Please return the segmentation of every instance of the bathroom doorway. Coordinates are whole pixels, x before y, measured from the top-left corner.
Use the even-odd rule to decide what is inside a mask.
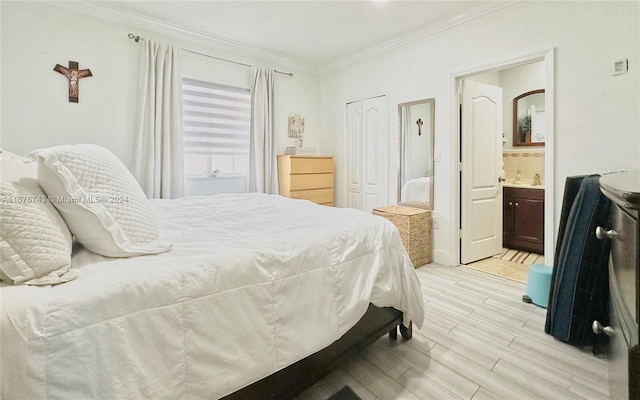
[[[466,249],[462,239],[483,229],[467,225],[462,216],[470,213],[469,202],[466,196],[470,196],[463,186],[465,178],[462,156],[466,140],[462,131],[462,83],[465,78],[503,88],[503,119],[502,128],[503,154],[516,154],[505,165],[504,175],[495,177],[496,181],[506,179],[506,183],[512,184],[516,181],[525,181],[527,185],[538,184],[536,189],[542,188],[544,195],[543,215],[544,259],[546,264],[552,264],[554,242],[553,190],[554,184],[553,165],[554,113],[553,100],[554,88],[553,65],[554,49],[549,51],[494,65],[454,74],[454,99],[456,106],[454,125],[458,133],[454,149],[456,162],[455,169],[460,172],[456,175],[457,182],[455,186],[458,212],[456,216],[459,229],[457,244],[460,263],[477,261],[465,253]],[[545,111],[543,119],[544,145],[537,143],[524,146],[513,143],[513,99],[525,92],[525,88],[544,89]],[[488,254],[480,258],[485,258],[499,255]],[[525,162],[519,167],[514,161]],[[497,186],[497,190],[503,190],[502,184]],[[519,169],[521,179],[517,179]],[[540,119],[537,122],[540,127]]]

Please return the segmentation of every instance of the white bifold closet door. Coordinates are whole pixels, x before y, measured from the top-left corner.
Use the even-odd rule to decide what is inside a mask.
[[[348,103],[346,107],[346,120],[345,124],[346,144],[345,161],[348,186],[346,203],[347,207],[360,209],[367,212],[371,212],[373,208],[389,205],[388,178],[389,174],[388,129],[388,108],[386,96],[378,96]]]

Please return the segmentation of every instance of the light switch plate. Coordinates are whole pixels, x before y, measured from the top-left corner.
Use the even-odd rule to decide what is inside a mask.
[[[611,67],[611,75],[614,76],[626,73],[628,72],[628,59],[624,58],[620,58],[622,59],[618,59],[612,60]]]

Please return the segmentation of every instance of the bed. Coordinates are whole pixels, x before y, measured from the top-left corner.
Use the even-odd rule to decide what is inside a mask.
[[[291,398],[336,365],[339,359],[402,325],[405,336],[412,323],[421,326],[424,315],[420,284],[394,226],[385,219],[356,210],[332,208],[274,195],[251,193],[145,201],[157,224],[157,235],[152,244],[162,250],[143,255],[105,256],[89,250],[90,241],[74,245],[68,268],[53,276],[65,282],[47,286],[52,273],[41,278],[45,284],[1,282],[0,335],[1,394],[3,398],[227,398]],[[62,204],[54,204],[76,237],[84,238],[78,223],[86,228],[87,217],[74,221]],[[38,179],[51,203],[55,203],[48,179],[43,178],[43,157],[31,157],[39,162]],[[105,186],[80,184],[87,191],[113,186],[113,176]],[[303,381],[289,380],[311,370],[316,372]],[[114,207],[105,200],[115,193],[103,193],[102,208]]]
[[[410,179],[402,185],[401,192],[401,201],[405,202],[429,204],[431,202],[430,197],[430,177],[420,177],[418,178]]]

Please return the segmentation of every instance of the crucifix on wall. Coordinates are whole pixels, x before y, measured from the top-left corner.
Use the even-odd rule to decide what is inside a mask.
[[[69,61],[69,68],[64,67],[57,63],[53,70],[65,75],[68,80],[69,90],[69,102],[73,102],[77,103],[79,94],[79,81],[81,78],[88,77],[92,76],[90,69],[79,70],[78,62],[73,61]]]
[[[416,123],[418,126],[418,134],[420,137],[421,133],[421,128],[424,123],[420,118],[416,121]]]

